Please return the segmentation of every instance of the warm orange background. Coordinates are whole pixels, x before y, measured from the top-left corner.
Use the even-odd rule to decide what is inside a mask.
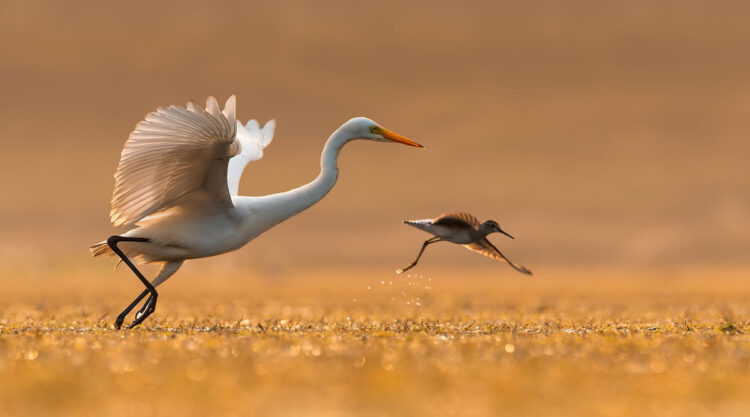
[[[261,195],[295,187],[317,175],[320,151],[327,136],[350,116],[365,115],[428,146],[425,152],[393,145],[354,142],[343,151],[339,184],[320,204],[267,233],[239,252],[211,262],[241,262],[272,270],[285,267],[378,264],[394,269],[412,259],[426,235],[400,224],[401,219],[432,217],[444,211],[462,209],[497,221],[518,239],[493,238],[509,256],[526,265],[602,265],[747,264],[750,257],[750,75],[750,5],[746,2],[665,1],[515,2],[299,2],[239,3],[25,2],[0,2],[0,186],[0,260],[72,258],[88,262],[86,247],[112,233],[108,215],[114,172],[122,145],[135,124],[154,107],[237,93],[240,118],[278,119],[277,134],[264,159],[247,168],[240,192]],[[444,244],[426,255],[423,267],[489,265],[494,262]]]

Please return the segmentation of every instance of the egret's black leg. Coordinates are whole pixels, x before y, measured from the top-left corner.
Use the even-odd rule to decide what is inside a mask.
[[[151,239],[135,237],[126,237],[114,235],[109,237],[107,240],[108,245],[122,260],[134,273],[144,285],[146,289],[123,313],[126,315],[134,306],[147,293],[151,294],[149,299],[153,298],[151,312],[155,311],[156,299],[158,295],[155,288],[142,274],[127,257],[116,245],[120,242],[150,242]],[[150,313],[140,316],[140,321],[136,319],[138,323],[134,322],[130,327],[131,328],[138,324],[140,324]],[[120,316],[119,315],[115,326],[119,329],[118,322],[121,326]],[[121,314],[122,318],[124,319],[122,312]]]
[[[429,244],[438,242],[442,240],[440,237],[433,237],[433,238],[426,240],[423,244],[416,259],[408,266],[402,269],[396,271],[400,274],[414,267],[418,262],[421,256],[426,248]]]
[[[120,329],[124,320],[129,313],[146,295],[150,293],[150,290],[146,289],[127,307],[119,314],[116,320],[115,325],[116,329]]]

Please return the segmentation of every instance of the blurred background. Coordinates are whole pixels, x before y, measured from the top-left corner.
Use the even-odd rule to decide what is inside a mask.
[[[186,2],[130,3],[0,1],[0,185],[1,262],[90,262],[87,246],[115,232],[108,220],[109,200],[121,148],[135,124],[156,107],[237,94],[240,119],[278,120],[276,135],[262,160],[246,168],[240,194],[262,195],[294,188],[317,176],[320,151],[329,134],[350,117],[364,115],[427,146],[427,152],[393,145],[353,143],[341,154],[339,183],[323,202],[273,229],[234,254],[200,261],[206,267],[246,267],[271,274],[293,267],[382,266],[390,271],[412,260],[427,235],[401,224],[402,219],[433,217],[445,211],[462,210],[497,221],[517,239],[492,238],[509,257],[530,267],[601,266],[748,265],[750,249],[750,178],[746,159],[750,153],[750,35],[748,2],[659,1],[457,2],[442,1]],[[435,245],[422,259],[425,272],[447,266],[494,266],[493,261],[454,247]]]

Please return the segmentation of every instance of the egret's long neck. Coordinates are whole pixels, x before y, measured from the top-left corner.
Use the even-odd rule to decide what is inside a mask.
[[[337,129],[329,138],[325,144],[321,157],[321,170],[319,174],[313,181],[295,189],[265,197],[271,205],[272,215],[276,222],[280,222],[310,207],[322,199],[334,186],[338,178],[338,168],[337,161],[341,148],[351,139],[343,132]]]
[[[296,213],[303,211],[319,201],[331,190],[337,181],[339,173],[338,166],[338,160],[339,154],[344,145],[350,140],[342,131],[337,130],[329,138],[325,144],[322,152],[320,161],[321,169],[320,173],[313,181],[290,192],[295,194],[294,198],[299,200]]]

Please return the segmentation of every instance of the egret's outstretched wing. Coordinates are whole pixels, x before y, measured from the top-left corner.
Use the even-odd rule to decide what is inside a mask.
[[[448,213],[444,213],[434,219],[432,223],[437,225],[454,226],[469,226],[475,229],[479,226],[479,222],[477,218],[470,214],[462,212],[450,212]]]
[[[490,242],[485,238],[478,242],[464,245],[463,246],[470,250],[484,255],[494,259],[507,262],[512,267],[518,271],[525,274],[532,275],[531,271],[520,265],[515,264],[507,258]]]
[[[235,96],[233,96],[228,99],[223,113],[214,97],[208,98],[205,110],[193,102],[189,102],[186,107],[176,106],[160,108],[146,116],[130,135],[121,154],[121,159],[115,174],[115,187],[112,199],[111,220],[115,226],[133,224],[148,215],[173,206],[186,197],[195,193],[203,193],[209,202],[214,202],[218,205],[231,207],[232,203],[227,186],[227,167],[229,159],[240,152],[240,145],[236,138]]]
[[[230,195],[234,196],[238,195],[238,189],[241,176],[244,169],[248,163],[262,158],[263,154],[263,150],[272,140],[275,128],[275,120],[269,120],[261,130],[256,120],[250,120],[244,127],[238,120],[237,125],[237,138],[240,143],[242,149],[240,153],[230,159],[227,174],[227,181]]]

